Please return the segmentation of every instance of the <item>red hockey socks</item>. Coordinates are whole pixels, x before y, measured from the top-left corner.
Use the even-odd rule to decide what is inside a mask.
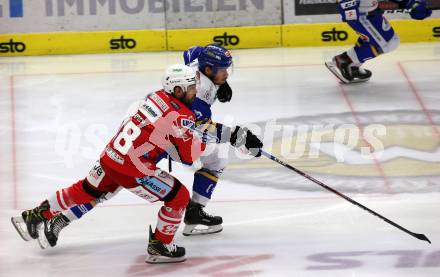
[[[158,214],[158,220],[157,225],[155,231],[155,238],[166,244],[171,243],[179,226],[183,216],[186,207],[189,201],[189,193],[185,186],[181,185],[179,190],[175,197],[170,201],[166,202],[164,206],[161,207]]]
[[[53,215],[63,211],[75,205],[84,204],[88,203],[97,198],[92,196],[85,191],[83,187],[83,181],[85,180],[81,180],[69,187],[56,191],[55,195],[49,198],[48,197],[48,201],[51,209],[43,213],[44,218],[49,218],[53,217]]]

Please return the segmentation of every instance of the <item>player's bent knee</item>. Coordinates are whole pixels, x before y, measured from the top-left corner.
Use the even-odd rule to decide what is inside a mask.
[[[174,195],[170,195],[168,196],[172,196],[167,199],[164,199],[165,205],[174,209],[178,209],[185,208],[188,204],[190,198],[190,194],[187,188],[177,180],[176,179],[176,191]],[[179,185],[177,185],[178,182]]]
[[[65,190],[65,195],[63,196],[65,203],[69,206],[76,204],[76,205],[88,203],[102,195],[103,192],[98,191],[97,189],[93,187],[88,183],[86,179],[83,179],[71,186],[66,189]]]

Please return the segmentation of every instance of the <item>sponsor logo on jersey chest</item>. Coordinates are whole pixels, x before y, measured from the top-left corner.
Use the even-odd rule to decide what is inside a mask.
[[[151,99],[147,99],[142,105],[139,109],[139,110],[143,115],[147,117],[148,120],[152,123],[156,122],[163,114],[163,112],[155,105]]]
[[[124,159],[119,155],[112,149],[109,147],[107,147],[105,151],[108,157],[110,157],[113,161],[117,162],[117,163],[122,165],[124,163]]]
[[[154,117],[157,117],[158,115],[153,109],[152,107],[145,104],[143,106],[148,113]]]
[[[166,112],[169,108],[169,107],[161,97],[156,94],[151,94],[150,96],[153,101],[158,105],[163,112]]]
[[[192,130],[196,129],[195,128],[195,122],[191,120],[184,118],[182,120],[181,118],[181,123],[182,127]]]

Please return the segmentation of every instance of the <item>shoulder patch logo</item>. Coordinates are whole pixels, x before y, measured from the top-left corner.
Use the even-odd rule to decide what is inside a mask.
[[[166,112],[169,108],[168,104],[159,96],[156,94],[151,94],[150,97],[153,101],[155,103],[156,103],[163,112]]]
[[[156,122],[163,114],[163,112],[155,105],[151,99],[147,99],[141,106],[139,109],[140,112],[152,123]]]

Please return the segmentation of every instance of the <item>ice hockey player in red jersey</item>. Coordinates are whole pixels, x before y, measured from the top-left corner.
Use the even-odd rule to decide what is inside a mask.
[[[205,118],[207,114],[209,122],[211,112],[209,107],[202,107],[203,114],[200,108],[200,104],[209,105],[202,101],[200,97],[206,97],[206,86],[215,89],[214,85],[210,85],[208,81],[197,78],[197,93],[195,98],[191,102],[190,108],[196,116],[196,133],[206,141],[206,147],[210,146],[212,150],[213,144],[223,144],[228,142],[233,146],[239,148],[243,151],[252,155],[258,157],[263,145],[259,138],[250,131],[243,127],[237,126],[233,127],[229,127],[219,123],[198,124],[200,117]],[[60,232],[66,227],[74,221],[80,219],[85,214],[92,210],[94,206],[113,197],[120,190],[116,190],[102,195],[98,198],[84,204],[70,206],[68,209],[58,214],[54,217],[40,225],[39,236],[36,238],[43,249],[56,246]],[[187,224],[201,224],[207,227],[203,229],[197,229],[196,234],[202,234],[213,233],[221,231],[221,222],[217,226],[219,216],[211,216],[201,210],[202,206],[191,204],[191,200],[187,207],[187,211],[185,217],[186,229],[191,226]],[[217,151],[207,151],[209,155],[201,156],[199,160],[206,166],[221,167],[228,160],[219,156]],[[205,189],[207,193],[212,193],[214,185],[210,183],[203,182],[210,190]],[[197,222],[189,222],[187,217],[188,213],[189,208],[193,220],[195,214]],[[210,56],[221,60],[224,55],[209,52]],[[177,159],[171,155],[173,160],[189,164],[183,160],[179,160],[178,154]],[[165,157],[167,155],[157,155],[156,162]],[[201,180],[196,171],[194,182]],[[210,91],[210,95],[215,98],[215,91]],[[136,152],[138,156],[142,155],[142,149]],[[225,68],[229,65],[228,58]],[[202,90],[204,92],[202,96],[199,95]],[[200,74],[195,69],[196,75]],[[193,196],[197,194],[193,191]],[[193,188],[197,185],[193,184]]]
[[[158,160],[165,155],[170,155],[174,160],[189,164],[198,159],[205,146],[200,139],[194,135],[195,117],[188,107],[196,94],[196,74],[191,68],[181,64],[171,66],[166,70],[163,80],[163,89],[150,94],[140,106],[135,114],[124,121],[117,134],[106,146],[99,159],[90,171],[87,177],[68,187],[59,190],[53,195],[45,200],[36,208],[23,211],[21,215],[11,219],[13,224],[24,240],[37,239],[42,225],[61,212],[73,206],[92,202],[109,193],[113,193],[122,187],[150,202],[163,201],[164,205],[160,208],[156,227],[153,234],[150,225],[150,236],[147,250],[148,254],[146,262],[153,263],[179,262],[185,260],[185,249],[174,244],[173,239],[178,228],[189,200],[189,193],[186,187],[178,180],[156,166]]]

